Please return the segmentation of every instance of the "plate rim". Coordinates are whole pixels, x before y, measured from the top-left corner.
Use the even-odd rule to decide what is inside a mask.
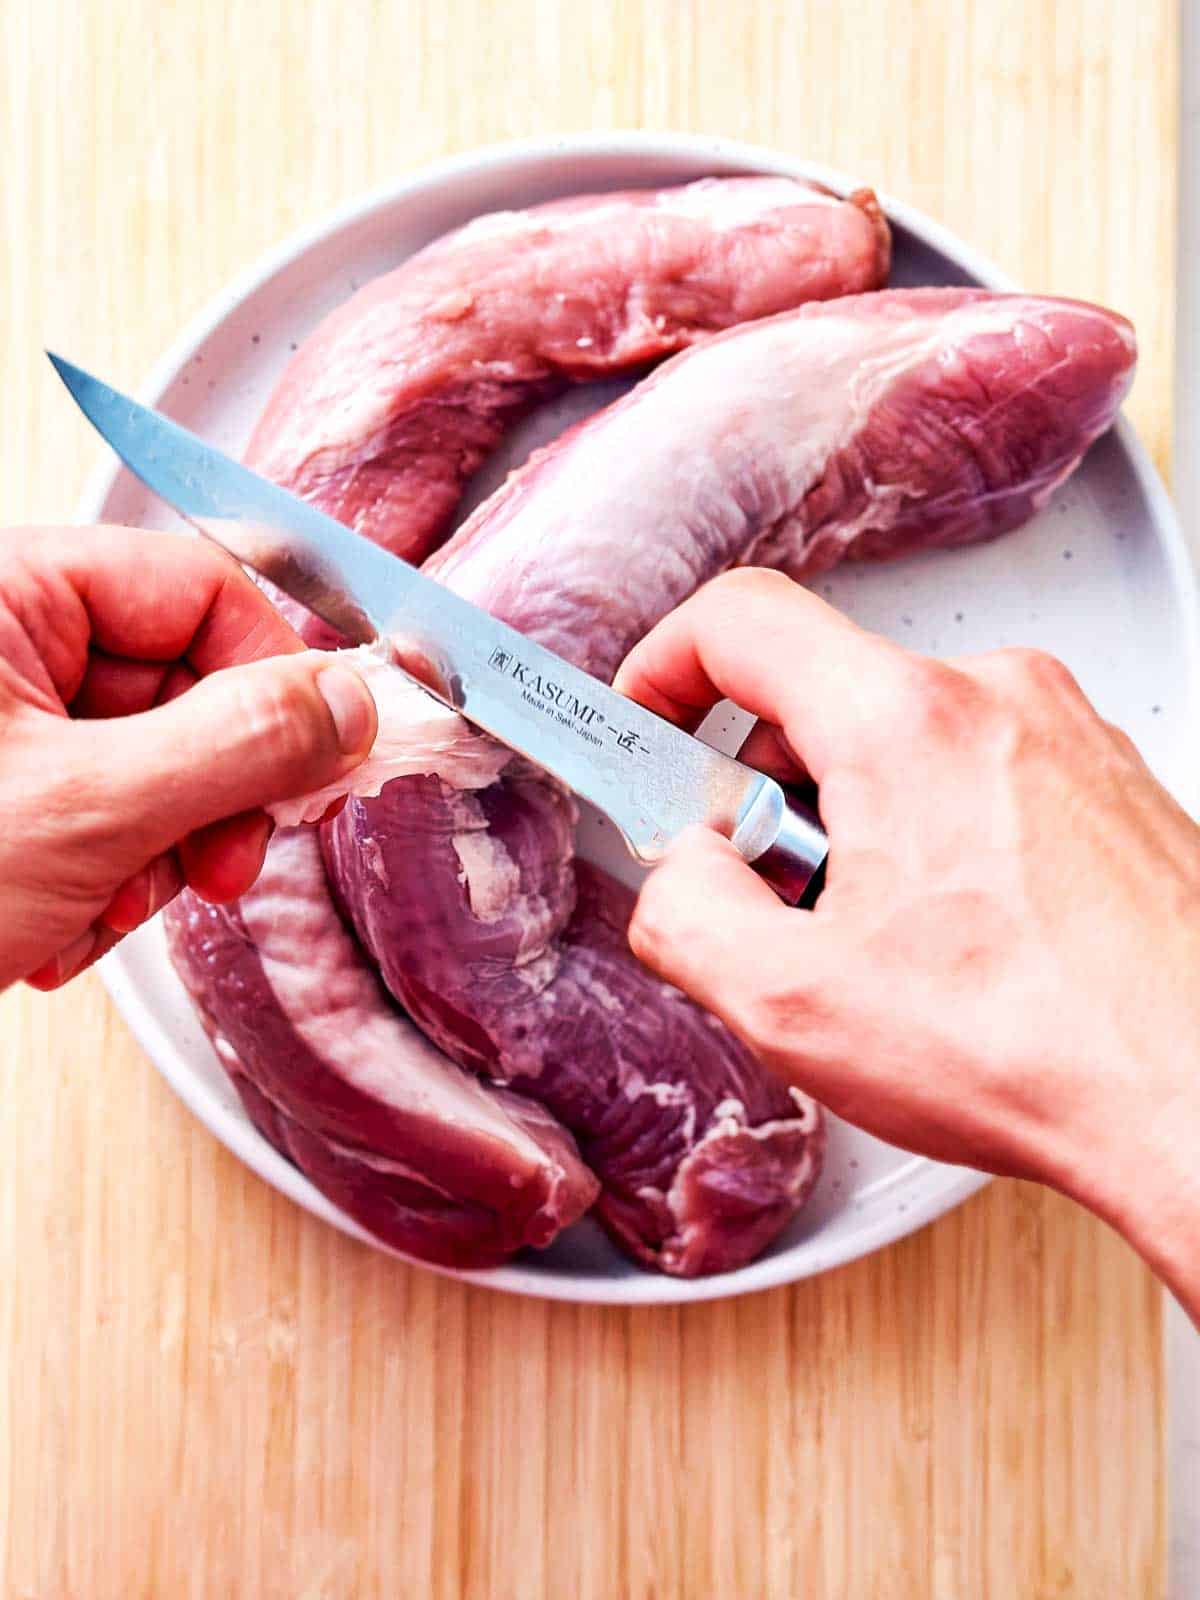
[[[261,1179],[314,1216],[376,1250],[458,1281],[533,1298],[584,1304],[631,1305],[697,1303],[780,1287],[851,1263],[924,1227],[991,1183],[990,1174],[913,1156],[910,1164],[942,1176],[933,1191],[862,1226],[853,1239],[796,1261],[788,1250],[727,1273],[692,1280],[645,1272],[615,1277],[577,1277],[562,1269],[511,1261],[488,1269],[459,1270],[407,1256],[374,1237],[333,1204],[261,1136],[243,1112],[232,1113],[205,1082],[181,1066],[180,1053],[126,969],[119,946],[97,966],[106,991],[154,1067],[204,1127]],[[706,161],[713,167],[764,171],[811,179],[843,194],[866,185],[836,168],[755,143],[702,134],[628,129],[496,142],[434,160],[352,198],[288,234],[238,272],[191,317],[135,391],[145,404],[156,405],[204,341],[249,297],[309,250],[383,210],[467,176],[474,178],[528,162],[578,157]],[[1200,575],[1164,484],[1131,425],[1121,416],[1112,429],[1137,480],[1161,543],[1173,590],[1187,602],[1183,639],[1190,699],[1200,699]],[[992,289],[1016,290],[1015,281],[937,220],[888,192],[876,191],[887,218]],[[81,522],[96,522],[123,469],[119,462],[102,458],[88,475],[75,514]],[[1200,792],[1200,754],[1181,780],[1172,775],[1171,791],[1194,814]]]

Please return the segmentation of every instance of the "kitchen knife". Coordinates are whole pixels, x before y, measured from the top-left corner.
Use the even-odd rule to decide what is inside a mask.
[[[772,779],[712,748],[627,698],[314,507],[234,461],[171,421],[53,354],[49,357],[79,407],[133,474],[197,529],[360,645],[384,637],[394,646],[401,668],[438,699],[547,771],[610,818],[636,859],[653,864],[683,827],[701,822],[724,834],[788,904],[811,904],[821,886],[828,843],[816,817]]]

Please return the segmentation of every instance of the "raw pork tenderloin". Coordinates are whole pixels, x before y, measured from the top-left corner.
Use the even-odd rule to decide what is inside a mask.
[[[770,562],[804,574],[839,559],[990,537],[1028,516],[1112,418],[1133,368],[1133,336],[1119,317],[1075,303],[963,290],[860,295],[729,333],[676,358],[627,398],[537,456],[490,499],[431,564],[443,580],[594,672],[609,676],[633,640],[708,576],[738,561]],[[393,993],[445,1054],[496,1084],[510,1122],[502,1159],[520,1170],[521,1218],[497,1248],[542,1238],[588,1202],[571,1145],[519,1109],[535,1100],[571,1131],[602,1186],[597,1212],[613,1234],[641,1260],[680,1274],[716,1270],[750,1259],[795,1212],[817,1173],[821,1136],[817,1109],[770,1079],[724,1029],[635,964],[623,944],[629,897],[572,861],[572,804],[553,783],[476,737],[465,763],[443,759],[457,736],[444,727],[421,775],[400,776],[375,798],[354,799],[322,838],[337,897]],[[377,1232],[399,1169],[411,1164],[452,1191],[454,1222],[448,1229],[427,1205],[429,1240],[400,1242],[412,1252],[453,1260],[476,1197],[419,1138],[384,1152],[370,1117],[325,1126],[294,1054],[313,1037],[338,1084],[364,1071],[318,975],[301,995],[287,973],[272,991],[288,1026],[266,1039],[256,1020],[263,1003],[238,976],[279,957],[262,944],[305,882],[304,917],[331,918],[313,887],[311,847],[303,863],[288,860],[233,911],[203,911],[234,930],[228,961],[207,957],[197,907],[189,898],[172,914],[176,957],[260,1126],[321,1186]],[[411,478],[398,496],[370,494],[367,513],[335,498],[325,504],[401,548],[418,548],[436,521],[403,453],[387,468],[369,428],[349,453]],[[405,1040],[376,1053],[377,994],[354,1024],[370,1040],[372,1089],[394,1072],[419,1099],[431,1070]],[[308,466],[327,445],[319,412],[302,409],[277,476],[312,494]],[[351,320],[326,334],[324,365],[353,342]],[[300,967],[303,944],[283,941],[283,966]],[[323,368],[320,333],[304,356],[314,372]],[[291,851],[302,835],[282,834],[271,852]],[[260,432],[258,465],[273,466]]]
[[[1073,302],[969,290],[916,290],[846,298],[730,332],[672,360],[624,399],[530,459],[428,564],[440,580],[593,673],[608,678],[635,640],[701,583],[739,561],[764,561],[806,574],[845,556],[875,556],[990,537],[1026,519],[1113,418],[1131,375],[1135,345],[1128,323],[1106,311]],[[462,1064],[540,1100],[567,1126],[603,1187],[596,1214],[630,1252],[665,1271],[718,1271],[747,1259],[785,1219],[808,1184],[813,1112],[760,1072],[732,1037],[645,972],[614,934],[629,913],[614,889],[606,903],[573,863],[573,802],[553,783],[515,762],[490,786],[466,791],[430,777],[401,777],[375,798],[354,798],[323,838],[336,891],[389,988],[433,1041]]]
[[[396,552],[418,561],[450,527],[463,484],[518,418],[571,383],[637,370],[714,332],[811,301],[877,288],[887,281],[890,233],[870,189],[842,199],[817,185],[782,177],[708,179],[676,188],[583,196],[477,218],[366,286],[329,317],[291,361],[254,434],[249,455],[255,467]]]
[[[719,329],[814,298],[877,286],[887,278],[889,231],[869,190],[843,200],[818,186],[783,178],[708,179],[679,189],[583,197],[478,220],[426,248],[332,314],[290,365],[251,442],[250,462],[387,546],[414,557],[447,531],[462,485],[515,418],[569,382],[634,370]],[[173,956],[221,1057],[258,1127],[330,1197],[395,1247],[431,1260],[474,1266],[548,1239],[589,1204],[597,1188],[566,1133],[532,1103],[469,1078],[425,1043],[390,1002],[335,912],[308,836],[288,830],[273,840],[261,881],[235,908],[213,908],[186,894],[167,916]],[[360,786],[398,771],[437,773],[457,790],[492,781],[498,751],[411,693],[399,677],[372,672],[385,732]],[[789,1215],[815,1174],[819,1146],[812,1140],[789,1180]],[[288,604],[284,607],[314,645],[337,645],[332,629]],[[325,802],[311,798],[292,818],[320,816]]]

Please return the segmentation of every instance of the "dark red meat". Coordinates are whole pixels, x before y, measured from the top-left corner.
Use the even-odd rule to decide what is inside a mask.
[[[597,1188],[568,1135],[535,1103],[487,1088],[449,1062],[389,1005],[374,974],[332,905],[313,829],[284,829],[273,838],[259,882],[234,908],[217,908],[187,893],[171,907],[167,920],[172,958],[255,1125],[351,1215],[392,1246],[425,1259],[460,1266],[492,1265],[524,1244],[542,1245],[589,1207]]]

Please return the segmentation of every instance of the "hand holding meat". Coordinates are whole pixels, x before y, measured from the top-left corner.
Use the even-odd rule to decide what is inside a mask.
[[[671,720],[690,726],[726,696],[761,718],[743,755],[780,777],[815,779],[831,844],[826,890],[812,912],[788,911],[721,837],[701,829],[684,836],[644,887],[629,933],[636,954],[721,1019],[782,1077],[879,1137],[935,1158],[1040,1179],[1072,1194],[1118,1227],[1197,1314],[1200,1309],[1200,1074],[1200,831],[1153,778],[1127,738],[1098,717],[1064,666],[1039,652],[1007,650],[938,664],[862,631],[780,574],[749,570],[715,579],[634,648],[616,685]]]
[[[375,704],[353,670],[310,652],[235,563],[201,540],[115,528],[13,530],[0,535],[0,889],[0,988],[23,975],[37,987],[52,988],[90,964],[187,884],[210,899],[226,902],[247,890],[259,872],[271,825],[261,806],[325,784],[354,767],[373,745],[376,729]]]

